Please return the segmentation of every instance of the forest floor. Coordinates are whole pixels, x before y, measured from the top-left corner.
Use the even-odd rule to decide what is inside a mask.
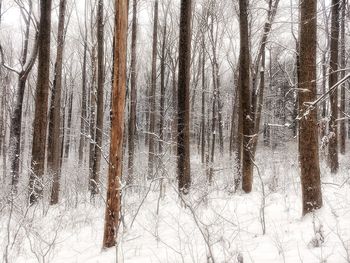
[[[302,218],[301,213],[301,197],[298,162],[295,146],[288,145],[274,150],[263,147],[258,154],[256,163],[260,173],[255,172],[253,193],[247,194],[240,192],[233,193],[233,166],[228,157],[219,157],[215,168],[214,185],[207,187],[205,183],[205,174],[198,158],[192,158],[193,184],[190,194],[180,201],[176,188],[173,170],[173,160],[167,160],[164,165],[168,168],[164,173],[163,194],[159,192],[160,180],[138,182],[138,187],[125,191],[123,201],[123,223],[120,228],[118,243],[118,249],[101,250],[104,216],[104,201],[105,191],[92,203],[86,192],[85,180],[80,179],[88,173],[73,168],[74,164],[63,172],[62,203],[51,208],[44,202],[30,209],[23,205],[20,197],[11,204],[2,200],[0,208],[0,249],[3,262],[51,262],[56,263],[79,262],[84,263],[135,262],[200,262],[270,262],[302,262],[306,263],[319,262],[350,262],[350,167],[349,156],[340,156],[341,169],[337,175],[330,175],[324,161],[321,162],[323,199],[324,207],[315,213]],[[147,170],[139,163],[139,170]]]

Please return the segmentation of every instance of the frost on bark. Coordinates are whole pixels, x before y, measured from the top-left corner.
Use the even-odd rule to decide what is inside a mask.
[[[302,199],[303,205],[303,215],[322,207],[322,198],[320,178],[319,157],[318,141],[317,118],[317,111],[314,109],[310,110],[305,104],[306,102],[315,101],[317,92],[316,87],[316,47],[317,31],[316,26],[317,20],[316,16],[317,4],[316,0],[301,1],[300,26],[300,45],[299,49],[300,55],[300,62],[299,85],[300,90],[298,95],[299,103],[299,158],[301,173]]]

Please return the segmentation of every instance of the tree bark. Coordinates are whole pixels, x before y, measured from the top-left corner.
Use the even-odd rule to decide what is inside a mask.
[[[177,164],[178,184],[179,192],[185,194],[188,192],[191,183],[190,162],[190,77],[191,55],[191,32],[192,10],[192,0],[181,0],[180,17],[179,49],[179,60],[178,83],[178,122],[177,127],[178,131],[177,140]]]
[[[149,140],[149,144],[148,167],[148,177],[149,179],[153,178],[153,170],[156,153],[155,152],[155,132],[156,110],[156,101],[155,94],[156,96],[157,76],[157,54],[158,32],[158,0],[155,0],[154,9],[153,35],[152,56],[152,64],[151,89],[150,108],[149,106],[150,112],[150,117]]]
[[[108,248],[114,246],[116,242],[116,236],[118,231],[120,208],[120,183],[122,171],[122,151],[124,119],[125,96],[126,90],[126,65],[127,43],[126,44],[127,35],[128,17],[127,0],[116,0],[115,31],[114,63],[112,99],[111,120],[111,139],[110,146],[108,178],[107,201],[105,216],[105,221],[103,243],[103,248]]]
[[[45,158],[47,127],[48,97],[49,90],[50,48],[51,18],[51,8],[52,0],[40,0],[40,16],[38,49],[39,53],[38,58],[38,74],[35,98],[35,112],[33,129],[34,131],[33,136],[31,170],[29,182],[29,198],[30,204],[34,204],[42,195],[43,189],[42,180],[45,170]]]
[[[65,18],[66,4],[66,0],[60,0],[59,7],[59,20],[58,25],[57,48],[56,61],[54,71],[54,79],[52,91],[51,96],[51,103],[49,115],[48,143],[49,146],[47,151],[48,157],[47,163],[49,172],[52,173],[53,178],[53,182],[51,194],[51,205],[58,203],[60,186],[60,175],[61,171],[60,167],[61,161],[60,162],[61,148],[60,150],[61,144],[60,136],[61,120],[60,114],[61,112],[61,99],[62,77],[63,54],[64,50],[64,28]]]
[[[341,0],[341,31],[340,35],[341,39],[340,44],[340,68],[342,69],[341,74],[341,78],[345,78],[346,58],[346,46],[345,31],[346,9],[346,0]],[[346,146],[346,123],[345,121],[346,117],[345,113],[346,107],[345,108],[346,102],[345,85],[344,83],[341,87],[340,109],[340,115],[341,119],[340,124],[340,135],[339,133],[340,141],[340,153],[344,155],[345,154]]]
[[[329,132],[330,130],[329,139],[329,145],[328,149],[329,153],[329,161],[331,173],[337,173],[339,167],[338,156],[338,128],[337,124],[338,114],[338,91],[337,89],[330,94],[330,111]],[[332,4],[331,8],[332,12],[331,21],[331,30],[330,53],[330,57],[329,80],[329,87],[331,87],[337,83],[338,79],[338,72],[337,74],[338,66],[338,48],[339,26],[339,6],[340,0],[332,0]]]
[[[137,97],[137,72],[136,74],[137,67],[136,50],[137,44],[137,0],[133,0],[133,10],[132,25],[131,48],[131,70],[130,105],[129,115],[128,132],[128,171],[127,184],[130,185],[133,183],[134,177],[134,161],[136,126],[136,119]]]
[[[250,75],[250,57],[249,40],[248,17],[248,3],[244,0],[239,0],[240,16],[240,72],[239,76],[240,80],[239,82],[240,88],[240,101],[242,120],[242,146],[243,150],[242,163],[242,189],[247,193],[251,192],[252,188],[253,178],[253,164],[251,158],[251,149],[250,149],[252,130],[251,108]]]
[[[72,75],[71,78],[71,82],[69,91],[67,91],[69,96],[68,99],[67,124],[67,131],[65,145],[64,157],[66,160],[69,156],[71,139],[71,134],[72,120],[73,102],[73,91],[74,85]]]
[[[97,17],[97,60],[98,64],[97,71],[97,105],[96,126],[95,137],[96,135],[94,154],[94,158],[91,187],[91,195],[94,196],[99,193],[99,178],[101,161],[102,151],[103,128],[104,106],[104,43],[104,16],[103,12],[104,6],[103,0],[98,0]]]
[[[311,0],[307,1],[301,1],[300,36],[300,71],[298,81],[299,92],[298,96],[299,102],[299,116],[302,116],[299,122],[299,158],[301,173],[302,199],[303,201],[303,215],[322,207],[322,198],[320,177],[317,120],[317,110],[312,110],[307,115],[308,108],[305,103],[316,99],[317,92],[315,78],[316,80],[316,63],[317,15],[317,0]]]

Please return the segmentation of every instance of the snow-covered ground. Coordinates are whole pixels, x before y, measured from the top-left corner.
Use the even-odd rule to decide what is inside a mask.
[[[104,193],[92,204],[84,186],[84,180],[78,180],[86,173],[79,171],[65,170],[63,184],[64,198],[60,204],[54,207],[41,204],[28,210],[17,200],[13,206],[3,201],[0,208],[0,247],[2,256],[7,254],[8,262],[53,262],[57,263],[76,262],[131,262],[259,262],[332,262],[336,263],[350,262],[350,188],[348,156],[342,156],[340,174],[330,176],[322,160],[322,184],[324,207],[315,213],[302,218],[301,213],[301,195],[299,182],[296,149],[288,150],[289,146],[285,149],[280,148],[274,152],[268,148],[261,150],[258,155],[257,162],[262,182],[256,170],[253,193],[232,192],[233,171],[231,162],[225,157],[219,157],[216,164],[215,183],[207,188],[204,183],[204,172],[197,157],[192,159],[192,167],[194,179],[191,192],[182,201],[178,196],[172,172],[166,173],[164,196],[159,194],[160,179],[148,182],[142,187],[124,192],[123,207],[123,220],[118,239],[118,249],[113,248],[108,250],[101,250],[104,213]],[[261,194],[264,186],[265,197]],[[4,256],[1,261],[6,262]]]

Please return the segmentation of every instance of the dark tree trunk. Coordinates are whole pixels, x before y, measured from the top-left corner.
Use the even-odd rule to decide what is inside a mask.
[[[300,118],[299,125],[299,159],[301,171],[302,198],[303,202],[303,215],[304,215],[322,206],[322,198],[320,178],[318,146],[317,110],[311,110],[307,117]],[[300,37],[300,65],[299,82],[298,86],[300,90],[308,92],[299,92],[299,116],[303,116],[308,109],[305,103],[316,100],[317,92],[315,78],[316,80],[316,47],[317,31],[316,27],[317,23],[317,0],[310,0],[307,2],[301,0]]]
[[[49,115],[48,145],[49,145],[47,153],[48,153],[48,169],[50,173],[52,173],[53,178],[53,182],[51,196],[51,204],[58,204],[60,185],[60,175],[61,171],[60,167],[61,161],[60,162],[61,148],[60,132],[61,124],[61,99],[62,77],[63,54],[64,46],[64,28],[65,18],[66,4],[66,0],[60,0],[59,13],[58,35],[57,38],[57,48],[56,61],[54,71],[54,79],[51,97],[51,103]]]
[[[42,195],[43,190],[42,179],[44,173],[46,156],[45,152],[46,148],[47,122],[48,103],[49,85],[50,84],[49,80],[50,74],[49,75],[50,63],[50,44],[51,22],[51,8],[52,0],[40,0],[40,15],[38,50],[39,54],[38,58],[38,74],[35,98],[35,112],[33,130],[34,130],[33,137],[32,151],[31,170],[29,182],[29,198],[30,204],[34,204]]]
[[[27,19],[24,45],[21,61],[22,69],[18,76],[18,83],[15,100],[15,105],[14,110],[11,117],[10,132],[10,143],[9,150],[11,166],[11,176],[13,191],[16,192],[19,178],[20,167],[21,151],[21,139],[22,119],[23,103],[26,84],[29,73],[33,66],[37,56],[38,49],[37,36],[36,37],[35,42],[30,60],[27,62],[29,40],[30,26],[30,17],[32,14],[32,1],[29,1],[29,11]],[[3,95],[3,99],[7,96]]]
[[[330,134],[328,152],[329,150],[329,161],[331,173],[337,173],[339,167],[338,156],[338,128],[337,124],[338,114],[338,91],[337,89],[330,94],[330,115],[329,128]],[[331,28],[330,55],[329,81],[329,87],[331,87],[337,83],[338,79],[338,49],[339,25],[339,6],[340,0],[332,0],[332,4],[331,11],[332,9]]]
[[[71,83],[71,89],[67,92],[69,92],[68,106],[67,117],[67,129],[65,145],[65,152],[64,156],[66,160],[69,156],[71,140],[71,135],[72,119],[73,101],[73,89],[74,85],[75,84]],[[71,82],[73,82],[73,80],[71,77]]]
[[[191,183],[190,162],[190,77],[191,55],[191,32],[192,10],[192,0],[181,0],[180,19],[179,48],[179,60],[178,83],[178,120],[177,127],[178,131],[177,144],[177,164],[178,184],[179,192],[184,194],[188,192]]]
[[[136,71],[137,66],[136,63],[137,27],[137,0],[133,0],[133,10],[132,25],[131,48],[131,79],[130,102],[129,118],[128,129],[128,171],[127,184],[129,185],[133,183],[134,177],[134,158],[135,150],[136,120],[137,98],[137,75]]]
[[[120,209],[120,183],[122,171],[122,151],[124,119],[126,76],[126,63],[127,45],[126,41],[127,37],[127,27],[128,23],[127,18],[128,12],[126,0],[117,0],[116,3],[115,28],[114,65],[112,98],[111,121],[111,135],[109,160],[108,181],[105,218],[104,234],[103,241],[103,247],[108,248],[114,246],[116,242],[116,236],[118,232]]]
[[[253,178],[253,164],[251,158],[251,152],[250,145],[252,132],[252,128],[253,124],[250,115],[251,117],[250,80],[250,58],[249,41],[248,18],[248,3],[244,0],[239,0],[240,14],[240,71],[239,75],[240,95],[240,102],[242,126],[241,130],[242,132],[242,149],[243,153],[242,158],[242,189],[247,193],[251,192],[252,188]]]
[[[95,137],[96,109],[96,72],[97,74],[96,65],[96,48],[94,45],[92,48],[91,54],[92,53],[91,57],[92,77],[90,89],[89,102],[89,108],[90,106],[89,115],[89,132],[90,136],[89,151],[89,189],[91,192],[91,190],[93,186],[92,182],[93,172],[94,156],[95,156],[94,152],[95,148]]]
[[[91,195],[93,196],[99,193],[99,185],[100,169],[102,153],[103,126],[104,108],[104,101],[103,103],[104,95],[104,20],[103,10],[104,8],[103,0],[98,0],[97,19],[97,43],[98,47],[97,58],[98,65],[97,70],[97,105],[96,126],[95,137],[96,135],[95,143],[93,168],[91,181]]]

